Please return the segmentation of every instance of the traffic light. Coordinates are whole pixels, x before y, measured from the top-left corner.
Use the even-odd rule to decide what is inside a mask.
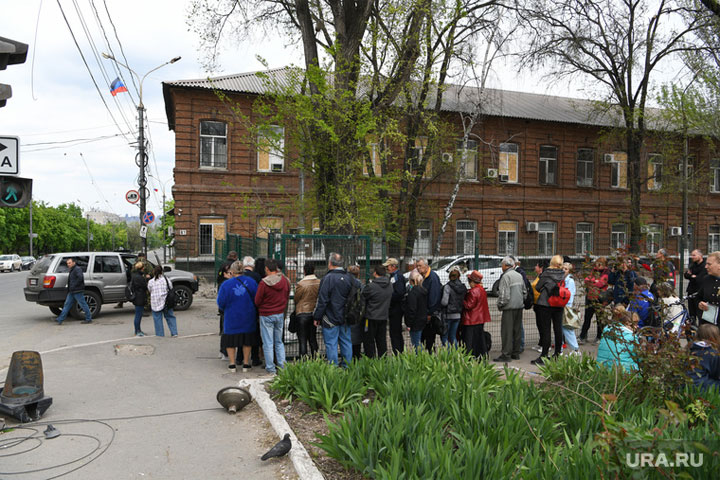
[[[0,176],[0,206],[5,207],[22,208],[28,205],[32,198],[32,179],[13,176]]]
[[[0,37],[0,70],[5,70],[8,65],[21,64],[26,61],[28,45],[23,43],[12,40],[2,37]],[[5,106],[6,102],[12,95],[12,89],[10,85],[4,84],[0,84],[0,107]]]

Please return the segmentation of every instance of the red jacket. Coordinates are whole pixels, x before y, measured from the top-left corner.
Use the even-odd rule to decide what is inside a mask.
[[[603,292],[607,290],[608,286],[608,270],[603,268],[602,270],[594,269],[584,281],[585,283],[587,300],[598,300]]]
[[[255,298],[255,304],[258,309],[259,315],[266,316],[277,314],[284,313],[287,307],[289,295],[290,285],[288,279],[283,275],[278,273],[269,275],[262,279],[259,283]]]
[[[463,303],[462,325],[474,325],[487,323],[491,320],[487,298],[487,294],[482,285],[478,284],[466,292]]]

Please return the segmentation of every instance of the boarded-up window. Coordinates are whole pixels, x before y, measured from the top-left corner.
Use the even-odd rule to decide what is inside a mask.
[[[257,222],[257,228],[256,237],[266,239],[272,234],[278,233],[282,233],[283,223],[283,219],[279,217],[258,217]]]
[[[276,125],[271,125],[260,129],[258,134],[257,151],[258,167],[258,171],[269,172],[284,172],[284,128]]]
[[[215,251],[215,240],[224,240],[226,235],[226,222],[224,218],[199,218],[199,255],[213,255]]]
[[[508,183],[518,183],[518,166],[519,148],[517,144],[511,143],[501,143],[499,149],[499,175],[507,175],[508,179]]]

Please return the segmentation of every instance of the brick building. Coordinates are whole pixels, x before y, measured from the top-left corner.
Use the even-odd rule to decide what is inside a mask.
[[[488,89],[483,98],[483,119],[473,131],[482,140],[468,143],[467,180],[463,182],[443,243],[442,254],[467,253],[537,255],[553,254],[580,255],[587,251],[603,256],[624,245],[629,238],[629,192],[627,181],[627,156],[622,150],[623,142],[607,136],[607,128],[618,118],[608,114],[597,114],[590,101]],[[263,83],[253,72],[216,78],[163,82],[163,90],[169,127],[176,135],[174,186],[177,255],[201,261],[214,255],[214,239],[223,238],[227,232],[266,238],[270,232],[296,233],[301,223],[294,205],[308,179],[301,178],[301,172],[292,167],[283,147],[265,150],[254,147],[263,141],[251,138],[249,132],[213,90],[222,91],[252,124],[254,117],[252,103],[265,92]],[[679,246],[678,229],[681,224],[681,197],[675,188],[666,188],[679,177],[679,154],[664,153],[651,139],[643,150],[643,170],[647,177],[642,194],[643,230],[647,251],[665,247],[675,254]],[[720,160],[715,160],[707,144],[699,138],[690,139],[690,173],[695,185],[689,195],[689,218],[692,245],[705,251],[720,250]],[[441,177],[426,188],[420,212],[415,255],[428,255],[433,248],[453,181]],[[460,113],[470,110],[472,93],[452,86],[444,95],[443,114],[460,128]],[[284,69],[267,72],[283,81]],[[284,138],[283,125],[271,127]]]

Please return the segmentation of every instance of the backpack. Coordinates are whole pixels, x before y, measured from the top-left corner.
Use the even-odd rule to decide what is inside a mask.
[[[132,283],[128,283],[125,288],[125,296],[127,300],[131,301],[135,300],[136,295],[132,288]]]
[[[554,287],[550,294],[548,298],[548,305],[551,307],[565,307],[570,299],[571,294],[569,290],[565,286],[564,279],[563,281],[558,282],[556,287]]]
[[[645,322],[644,326],[649,327],[660,327],[663,323],[663,319],[662,310],[663,306],[657,297],[651,299],[645,295],[641,295],[641,297],[648,301],[649,305],[647,321]]]
[[[534,292],[532,287],[529,281],[525,278],[526,295],[525,295],[523,308],[526,310],[532,309],[534,302]]]
[[[365,304],[362,295],[362,288],[358,286],[358,282],[354,277],[351,281],[351,287],[345,304],[344,317],[345,324],[350,325],[355,325],[360,323],[364,316]]]

